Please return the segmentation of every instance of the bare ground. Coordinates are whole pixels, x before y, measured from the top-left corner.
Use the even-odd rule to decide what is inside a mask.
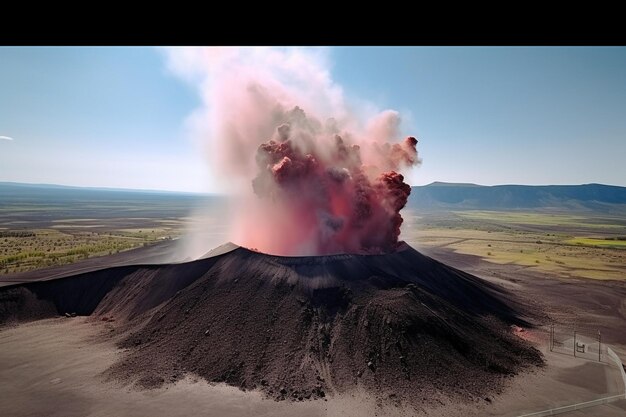
[[[195,381],[193,376],[182,376],[173,382],[166,381],[160,388],[144,390],[110,379],[105,371],[115,364],[132,357],[132,350],[122,351],[115,346],[117,332],[110,329],[123,327],[121,323],[109,323],[73,318],[45,320],[0,330],[0,395],[11,400],[0,402],[0,415],[19,416],[52,415],[66,416],[153,415],[182,415],[197,414],[197,409],[206,410],[206,415],[300,415],[304,416],[365,415],[433,415],[452,416],[515,415],[606,396],[619,389],[614,372],[609,366],[548,352],[546,348],[546,332],[540,327],[524,335],[546,355],[547,367],[524,371],[514,378],[507,378],[499,393],[485,398],[476,396],[463,400],[447,398],[433,393],[429,402],[416,406],[391,400],[385,401],[357,387],[319,400],[298,402],[275,402],[253,388],[244,391],[222,384],[209,384],[202,380]],[[494,265],[471,256],[440,252],[429,255],[454,266],[470,271],[514,292],[535,308],[540,324],[554,321],[565,326],[574,326],[591,334],[599,328],[620,354],[626,352],[624,311],[625,287],[622,282],[595,282],[585,280],[566,282],[510,265]],[[613,404],[576,412],[569,415],[623,415],[626,400]],[[101,337],[108,332],[112,338]]]
[[[560,279],[524,266],[509,264],[495,264],[484,260],[478,256],[455,253],[452,249],[444,248],[418,248],[424,253],[442,262],[473,274],[479,277],[497,284],[513,292],[543,318],[541,322],[546,325],[553,323],[559,326],[591,335],[595,335],[599,329],[602,334],[602,340],[626,351],[626,287],[626,281],[601,281],[574,278]]]
[[[596,398],[623,390],[616,369],[606,364],[600,364],[555,353],[546,353],[547,366],[509,380],[502,394],[493,397],[490,402],[480,398],[464,403],[451,403],[447,398],[438,398],[436,404],[418,409],[383,403],[359,390],[322,400],[303,402],[279,402],[268,399],[258,391],[243,391],[225,384],[210,384],[202,380],[189,377],[154,390],[141,390],[106,379],[103,374],[107,368],[126,355],[124,351],[117,349],[113,341],[102,341],[102,332],[108,332],[113,325],[84,318],[59,318],[39,321],[3,329],[0,333],[0,394],[4,400],[0,402],[0,415],[13,417],[48,416],[53,417],[158,416],[286,416],[297,415],[302,417],[379,415],[384,416],[514,416],[547,408]],[[574,413],[570,416],[586,415],[621,416],[626,408],[626,400],[617,403]]]
[[[107,321],[115,320],[120,345],[130,353],[111,368],[108,376],[147,388],[156,388],[191,375],[245,389],[259,390],[278,400],[305,401],[364,389],[381,400],[423,407],[441,396],[458,402],[488,397],[500,391],[504,382],[526,367],[542,365],[541,355],[528,343],[512,334],[509,325],[526,325],[529,314],[501,288],[426,257],[407,245],[385,255],[338,255],[318,257],[277,257],[235,247],[223,254],[184,264],[119,267],[52,281],[36,282],[0,290],[0,321],[29,320],[56,314],[78,313]]]

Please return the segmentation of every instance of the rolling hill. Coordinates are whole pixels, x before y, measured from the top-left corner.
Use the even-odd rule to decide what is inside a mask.
[[[529,209],[548,208],[585,210],[622,211],[626,210],[626,187],[597,184],[532,186],[524,185],[508,185],[484,186],[473,184],[462,184],[435,182],[428,185],[412,187],[411,197],[408,204],[408,208],[431,209]]]

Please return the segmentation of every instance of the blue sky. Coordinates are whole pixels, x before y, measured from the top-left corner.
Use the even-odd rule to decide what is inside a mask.
[[[469,182],[484,184],[573,184],[595,182],[626,186],[626,48],[433,48],[375,48],[329,48],[330,74],[349,100],[368,100],[379,107],[400,110],[404,131],[418,136],[423,165],[408,177],[413,186],[434,181]],[[186,119],[202,103],[197,90],[168,71],[163,51],[156,48],[0,48],[0,181],[193,191],[213,191],[216,185],[186,129]]]

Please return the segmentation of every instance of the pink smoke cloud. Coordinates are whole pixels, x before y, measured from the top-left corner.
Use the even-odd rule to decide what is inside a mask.
[[[169,51],[170,69],[200,85],[204,106],[189,119],[192,130],[201,141],[215,176],[236,192],[237,203],[231,241],[269,253],[285,255],[308,255],[338,253],[375,253],[393,251],[398,242],[402,220],[400,211],[406,204],[411,189],[401,173],[420,163],[414,136],[399,142],[400,118],[398,112],[387,110],[364,121],[346,105],[341,88],[332,81],[323,54],[295,49],[243,48],[189,49],[177,48]]]

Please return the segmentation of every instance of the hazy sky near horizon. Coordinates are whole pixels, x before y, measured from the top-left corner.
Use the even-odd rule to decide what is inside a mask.
[[[437,181],[494,184],[577,184],[594,182],[626,186],[626,48],[616,47],[555,48],[505,47],[325,48],[330,74],[348,100],[373,102],[379,109],[398,109],[403,119],[403,130],[420,138],[418,149],[424,163],[407,177],[413,186]],[[97,48],[46,48],[0,47],[0,181],[64,184],[68,185],[189,191],[216,191],[219,187],[189,134],[188,117],[202,104],[198,91],[167,68],[165,52],[158,48],[101,47]]]

